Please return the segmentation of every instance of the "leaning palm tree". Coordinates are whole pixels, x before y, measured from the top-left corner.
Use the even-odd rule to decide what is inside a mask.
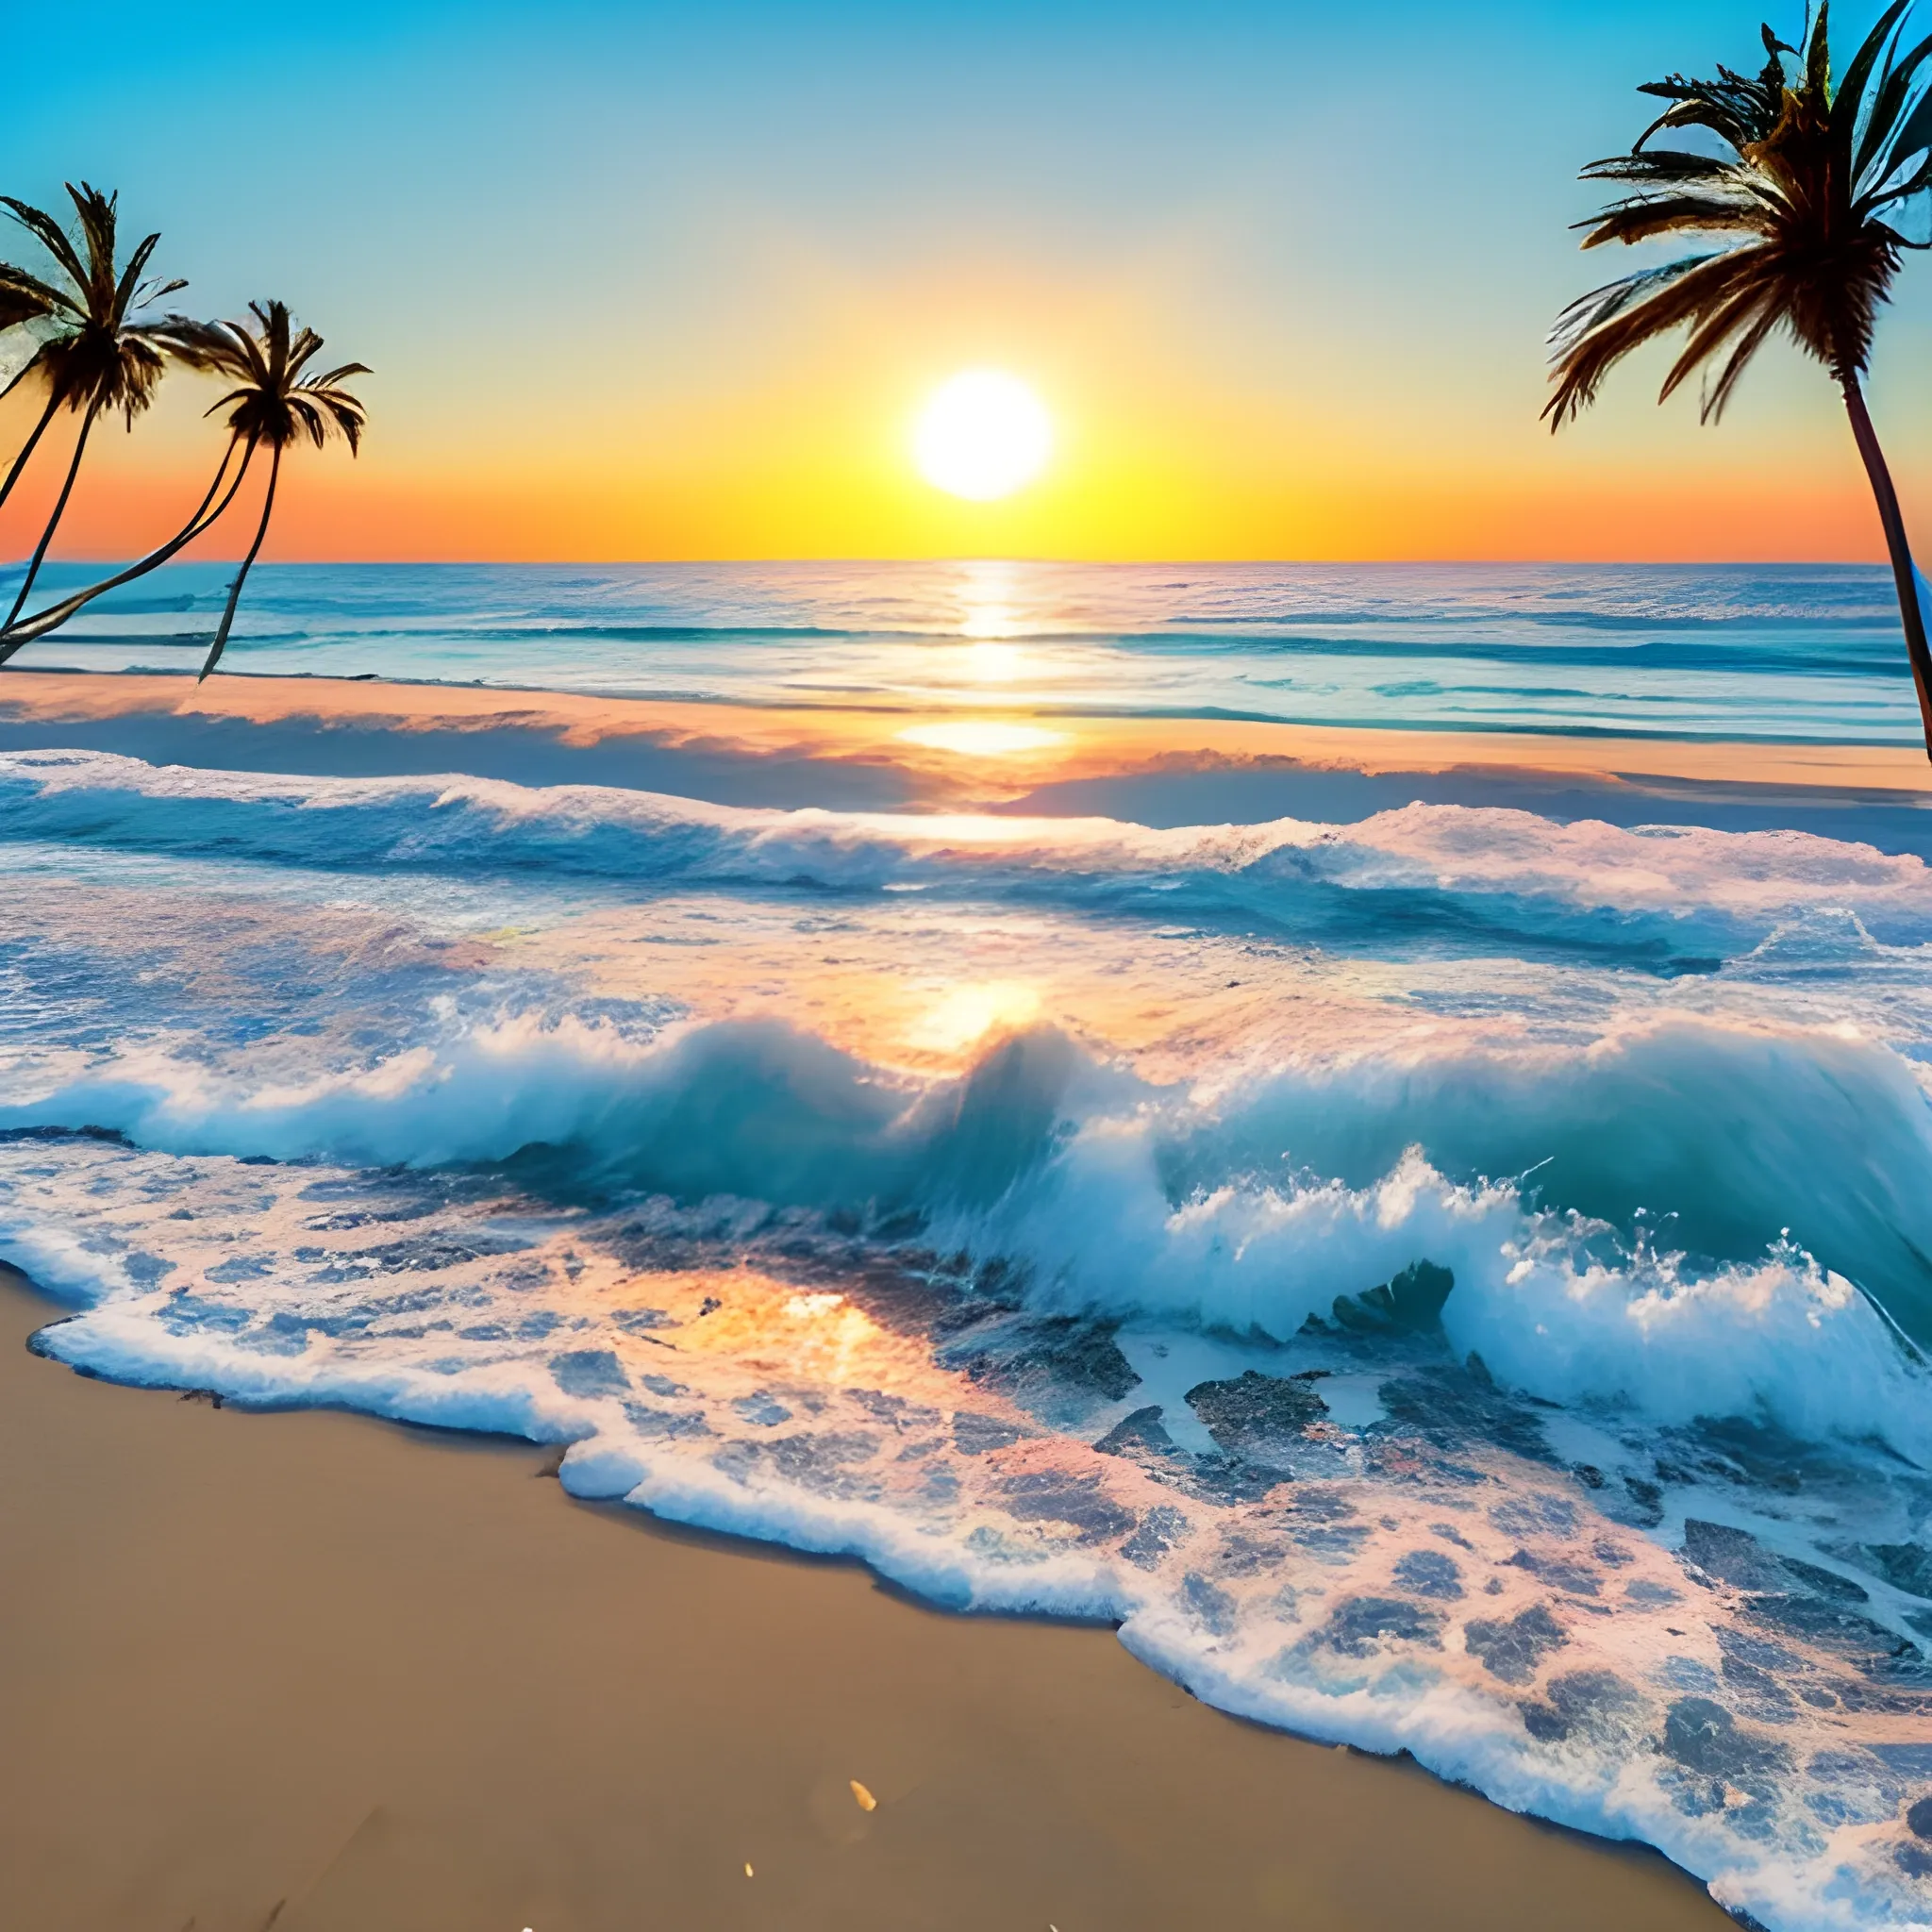
[[[33,614],[16,619],[0,629],[0,665],[10,659],[21,648],[58,628],[93,600],[161,567],[219,521],[240,491],[255,452],[255,444],[231,434],[214,477],[199,505],[178,532],[135,562]]]
[[[79,218],[80,239],[73,240],[52,215],[11,197],[0,196],[0,202],[39,242],[55,261],[66,287],[9,268],[0,280],[21,305],[39,305],[24,319],[37,322],[40,345],[15,381],[35,373],[47,384],[47,404],[5,485],[9,491],[55,413],[64,408],[82,419],[65,478],[8,614],[8,625],[20,615],[69,503],[94,423],[105,410],[121,408],[128,425],[149,406],[168,359],[195,360],[198,354],[176,317],[143,319],[152,304],[186,286],[182,280],[142,281],[159,236],[151,233],[137,246],[124,267],[117,265],[117,199],[84,183],[66,188]]]
[[[59,627],[93,600],[161,567],[219,521],[238,494],[260,444],[270,442],[277,469],[280,448],[303,432],[321,443],[332,428],[341,428],[355,446],[364,417],[359,400],[336,387],[341,378],[365,371],[363,364],[347,365],[320,376],[303,377],[300,371],[323,344],[307,329],[290,342],[287,308],[273,303],[254,308],[262,332],[259,341],[242,325],[174,322],[170,328],[199,367],[243,379],[243,387],[220,399],[208,413],[232,406],[229,438],[214,477],[199,505],[180,530],[137,561],[42,610],[0,627],[0,665],[26,644]],[[246,572],[260,545],[273,507],[275,479],[273,473],[255,545],[232,588],[224,621],[201,676],[205,677],[225,646]],[[290,423],[285,435],[277,432],[273,392],[277,379],[284,385]],[[282,375],[275,376],[277,329],[283,341]]]
[[[270,451],[270,471],[257,533],[232,582],[224,612],[198,680],[210,675],[225,648],[244,584],[265,539],[273,512],[284,451],[304,435],[318,448],[339,432],[356,454],[367,414],[360,400],[341,386],[349,376],[370,373],[365,365],[351,363],[310,375],[303,373],[323,347],[323,339],[307,327],[293,330],[288,307],[279,301],[250,304],[256,325],[233,322],[196,325],[186,338],[204,366],[237,382],[208,412],[226,408],[231,437],[244,446],[244,462],[260,446]]]
[[[1591,164],[1583,178],[1625,183],[1629,192],[1584,226],[1586,247],[1689,234],[1710,236],[1714,247],[1628,275],[1583,296],[1561,314],[1553,340],[1555,391],[1543,411],[1555,430],[1593,401],[1605,375],[1634,348],[1683,326],[1689,333],[1660,391],[1665,400],[1700,370],[1707,372],[1701,416],[1716,421],[1760,346],[1780,328],[1824,366],[1840,390],[1885,531],[1929,757],[1932,753],[1932,662],[1925,616],[1897,497],[1861,389],[1878,315],[1907,250],[1932,244],[1908,239],[1899,225],[1932,187],[1932,92],[1925,85],[1932,38],[1906,47],[1900,35],[1911,0],[1890,4],[1833,86],[1824,0],[1800,49],[1761,29],[1768,61],[1756,79],[1721,66],[1714,81],[1673,75],[1640,90],[1669,104],[1625,155]],[[1696,128],[1716,139],[1720,153],[1649,146],[1658,132]]]
[[[58,292],[29,271],[9,262],[0,262],[0,341],[6,341],[6,353],[0,356],[0,399],[4,397],[39,368],[45,342],[54,330],[50,321],[58,311]],[[60,405],[51,391],[45,405],[0,484],[0,506],[4,506]]]

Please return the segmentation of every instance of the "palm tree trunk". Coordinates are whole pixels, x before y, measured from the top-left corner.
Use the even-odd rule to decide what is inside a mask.
[[[25,604],[72,494],[90,434],[97,413],[97,406],[90,406],[85,413],[63,486],[27,570],[3,629],[11,626]]]
[[[1924,613],[1896,491],[1857,376],[1845,373],[1840,379],[1851,425],[1874,492],[1888,545],[1929,758],[1932,758],[1932,650],[1928,650]]]
[[[50,394],[47,405],[8,471],[4,482],[0,484],[0,507],[4,505],[59,407],[60,397],[57,394]]]
[[[0,665],[4,665],[23,646],[51,633],[96,598],[159,567],[217,522],[229,507],[245,477],[256,445],[252,440],[245,445],[241,465],[217,506],[213,500],[222,485],[240,439],[231,439],[211,486],[192,516],[176,535],[127,568],[12,625],[0,630]]]
[[[237,572],[221,623],[197,681],[204,681],[215,667],[224,651],[235,616],[243,585],[266,537],[273,509],[278,477],[281,445],[275,448],[260,520],[253,544]]]

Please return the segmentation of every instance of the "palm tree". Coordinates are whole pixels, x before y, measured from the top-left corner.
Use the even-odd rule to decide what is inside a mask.
[[[226,408],[231,437],[245,445],[244,464],[258,447],[267,447],[272,460],[258,530],[232,583],[224,613],[197,681],[206,679],[224,653],[246,578],[263,544],[273,512],[283,453],[304,435],[318,448],[339,432],[356,455],[367,415],[362,402],[340,385],[351,375],[370,373],[365,365],[351,363],[311,375],[303,373],[323,347],[323,340],[309,328],[293,329],[288,307],[279,301],[250,304],[256,326],[231,322],[194,325],[186,338],[202,365],[238,383],[208,413]]]
[[[28,271],[10,263],[0,262],[0,337],[18,331],[23,339],[14,346],[24,352],[15,362],[10,353],[6,363],[0,363],[0,399],[38,369],[48,334],[47,324],[56,311],[58,293]],[[58,408],[58,398],[52,393],[0,485],[0,506],[4,506]]]
[[[66,186],[79,217],[80,242],[75,242],[53,216],[9,196],[0,196],[0,203],[36,238],[57,263],[67,288],[12,270],[3,278],[19,302],[36,304],[45,333],[25,372],[39,373],[49,388],[46,407],[6,484],[8,491],[56,412],[64,406],[82,419],[65,480],[6,621],[9,626],[20,614],[68,505],[94,422],[106,409],[122,408],[128,425],[149,406],[169,358],[194,361],[196,353],[175,317],[143,322],[140,312],[187,285],[181,280],[144,282],[142,277],[159,237],[151,233],[138,245],[124,267],[116,267],[117,195],[104,194],[86,183]]]
[[[176,534],[134,563],[38,612],[0,628],[0,665],[4,665],[21,647],[58,628],[92,600],[146,575],[168,561],[220,519],[239,492],[254,455],[255,446],[231,434],[213,481],[192,515]],[[242,460],[230,478],[229,468],[239,451]]]
[[[1906,49],[1901,31],[1911,0],[1890,4],[1833,87],[1824,0],[1799,49],[1761,29],[1768,62],[1755,79],[1723,67],[1708,82],[1674,75],[1640,90],[1669,104],[1625,155],[1591,164],[1582,178],[1624,183],[1628,192],[1587,224],[1584,248],[1694,233],[1713,238],[1714,247],[1622,278],[1581,297],[1561,314],[1553,338],[1555,391],[1543,412],[1555,430],[1592,402],[1607,372],[1635,348],[1684,325],[1690,334],[1662,385],[1661,402],[1699,370],[1715,371],[1704,391],[1702,420],[1719,419],[1747,364],[1780,327],[1839,384],[1884,528],[1930,758],[1932,755],[1932,665],[1924,608],[1897,497],[1861,389],[1876,324],[1907,249],[1932,246],[1907,238],[1897,225],[1932,185],[1932,90],[1924,86],[1932,37]],[[1648,146],[1658,132],[1690,128],[1714,136],[1724,153]]]
[[[355,446],[364,419],[360,401],[335,386],[349,374],[367,373],[362,364],[347,365],[320,376],[303,377],[300,372],[323,343],[307,329],[290,342],[288,311],[282,304],[254,307],[263,335],[259,341],[238,324],[201,325],[176,321],[170,325],[198,367],[242,377],[243,386],[219,400],[208,413],[232,405],[229,439],[214,477],[193,514],[175,535],[134,563],[33,615],[0,627],[0,665],[24,646],[63,625],[90,602],[161,566],[214,525],[235,500],[260,443],[268,441],[276,450],[302,432],[320,443],[333,428],[341,428]],[[240,596],[241,579],[238,575],[203,678],[224,648]],[[240,575],[243,576],[259,548],[273,506],[274,475],[259,531]],[[288,422],[282,425],[272,397],[279,382]],[[280,376],[275,375],[277,331],[283,346]],[[230,477],[229,467],[239,454],[241,459]]]

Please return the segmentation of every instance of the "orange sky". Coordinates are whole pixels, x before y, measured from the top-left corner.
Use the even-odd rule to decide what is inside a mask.
[[[1191,437],[1186,398],[1139,421],[1089,423],[1059,408],[1060,446],[1045,477],[1004,503],[970,504],[942,495],[913,474],[904,429],[919,392],[908,385],[906,408],[854,410],[859,433],[842,433],[823,392],[686,412],[675,436],[654,437],[641,425],[636,455],[596,447],[574,461],[538,449],[439,461],[432,450],[398,448],[376,428],[358,461],[338,447],[291,458],[266,557],[287,558],[605,560],[794,557],[1046,556],[1102,558],[1877,558],[1883,555],[1874,512],[1850,441],[1825,408],[1807,411],[1789,465],[1766,461],[1760,435],[1725,436],[1644,416],[1592,438],[1593,424],[1554,444],[1540,432],[1498,437],[1464,458],[1439,448],[1348,450],[1332,425],[1241,424],[1219,398],[1200,403]],[[117,425],[101,433],[63,526],[59,555],[94,558],[132,554],[166,534],[199,494],[219,441],[165,411],[126,438]],[[25,551],[58,480],[58,463],[43,461],[9,506],[0,533],[9,548]],[[239,510],[198,554],[233,556],[245,547],[254,519]],[[1932,539],[1932,491],[1902,465],[1908,500],[1925,504],[1920,528]]]
[[[341,355],[372,364],[366,450],[295,453],[269,558],[623,559],[997,555],[1112,558],[1874,558],[1882,554],[1876,521],[1831,383],[1782,343],[1769,347],[1718,429],[1698,426],[1694,395],[1656,408],[1660,355],[1616,372],[1594,413],[1553,442],[1540,424],[1546,329],[1565,300],[1639,258],[1580,258],[1569,226],[1596,204],[1577,166],[1629,142],[1646,118],[1634,85],[1672,67],[1755,58],[1756,36],[1715,0],[1622,0],[1559,12],[1496,0],[1453,18],[1402,0],[1381,15],[1224,4],[884,8],[847,0],[807,13],[743,0],[708,8],[403,0],[354,7],[358,108],[213,176],[180,131],[280,74],[298,25],[265,19],[258,42],[183,23],[175,39],[111,41],[84,76],[54,58],[53,26],[30,17],[20,55],[48,75],[0,128],[4,185],[51,206],[67,171],[122,183],[128,228],[163,231],[157,267],[191,277],[184,307],[223,315],[275,291]],[[63,531],[66,556],[126,556],[149,545],[195,500],[219,449],[200,380],[177,375],[131,439],[106,428]],[[1035,386],[1057,420],[1059,451],[1041,481],[994,506],[950,500],[914,475],[908,441],[922,398],[970,366],[1003,367]],[[1923,544],[1932,543],[1932,270],[1913,257],[1878,341],[1872,399]],[[29,549],[57,466],[46,460],[0,520],[0,552]],[[251,528],[231,518],[210,548],[239,554]],[[24,421],[19,401],[0,406],[0,438]]]

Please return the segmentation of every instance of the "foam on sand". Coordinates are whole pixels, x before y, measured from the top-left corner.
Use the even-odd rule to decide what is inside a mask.
[[[1932,1783],[1932,1558],[1926,1538],[1932,1254],[1932,882],[1920,860],[1807,836],[1563,826],[1524,812],[1413,807],[1344,828],[1305,822],[1162,832],[1122,824],[737,810],[641,794],[445,780],[315,780],[177,771],[83,753],[0,758],[10,946],[0,991],[0,1252],[77,1305],[42,1345],[93,1374],[507,1431],[565,1445],[566,1486],[723,1529],[856,1555],[941,1604],[1112,1618],[1134,1651],[1227,1709],[1419,1759],[1520,1809],[1657,1844],[1774,1930],[1932,1924],[1931,1866],[1904,1815]],[[892,1035],[863,989],[934,977],[926,1031]]]

